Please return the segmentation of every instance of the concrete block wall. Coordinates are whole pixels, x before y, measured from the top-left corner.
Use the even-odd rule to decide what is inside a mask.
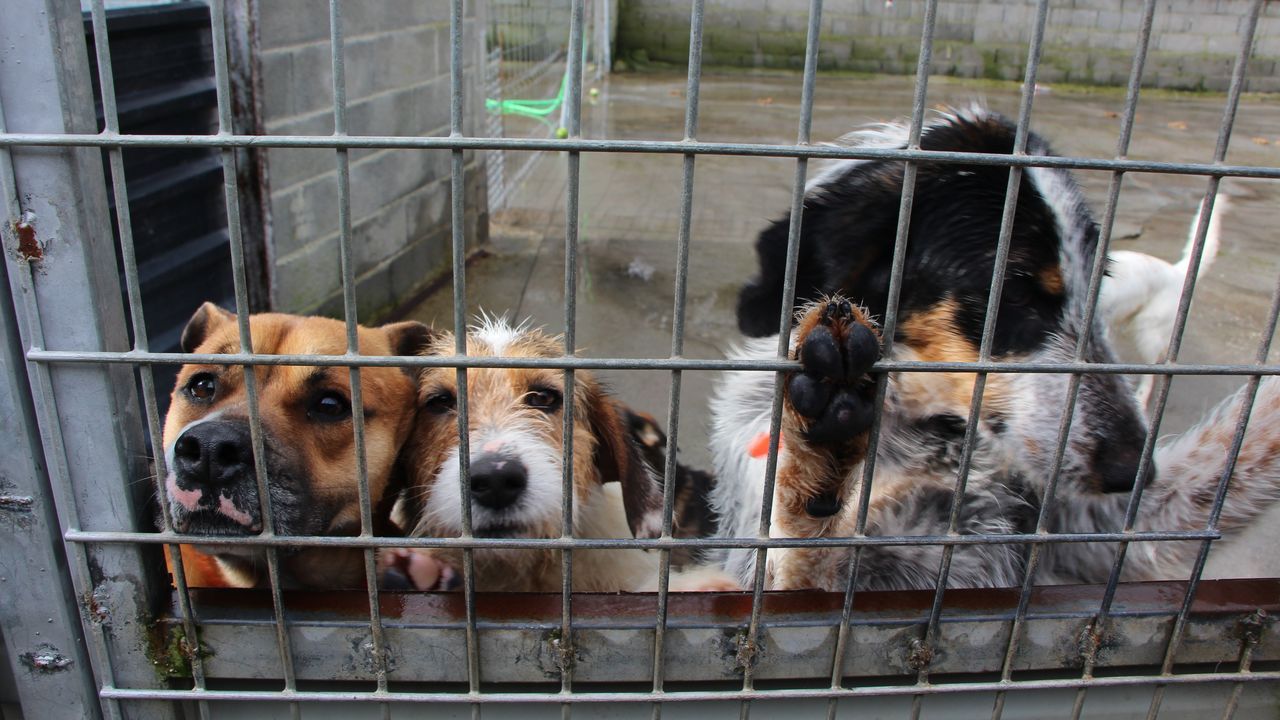
[[[1250,0],[1162,0],[1157,7],[1144,79],[1145,85],[1179,89],[1226,90]],[[1127,83],[1143,3],[1139,0],[1051,0],[1039,81],[1111,85]],[[932,69],[934,73],[1015,80],[1022,75],[1036,9],[1035,0],[940,0],[936,22]],[[915,73],[925,6],[924,0],[844,0],[824,3],[818,61],[821,69],[895,73]],[[802,68],[810,0],[706,0],[704,11],[704,63],[709,65]],[[683,64],[687,61],[691,0],[621,0],[616,57],[625,61],[640,58]],[[1247,91],[1280,92],[1276,65],[1280,58],[1280,2],[1269,0],[1263,7],[1247,77]]]
[[[378,319],[449,268],[451,255],[450,152],[446,150],[390,150],[351,150],[350,155],[351,219],[358,303],[361,320]],[[448,136],[450,117],[449,72],[449,5],[441,0],[357,0],[344,3],[345,63],[350,135]],[[262,160],[267,214],[265,225],[272,309],[284,312],[342,314],[336,152],[331,149],[266,149]],[[255,61],[260,65],[259,116],[264,132],[275,135],[330,135],[334,128],[328,9],[326,0],[262,0],[257,6]],[[467,0],[463,25],[464,135],[482,135],[484,126],[484,7],[476,0]],[[466,237],[469,248],[481,243],[487,231],[487,204],[482,153],[464,153]]]

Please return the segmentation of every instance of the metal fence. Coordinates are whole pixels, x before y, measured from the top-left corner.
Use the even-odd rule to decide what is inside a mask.
[[[87,60],[76,4],[10,1],[0,39],[0,161],[6,268],[4,429],[10,439],[1,506],[14,539],[6,578],[5,639],[22,666],[17,689],[27,716],[206,717],[284,703],[293,716],[357,712],[356,702],[390,717],[393,705],[430,703],[473,717],[511,703],[585,713],[602,703],[673,715],[719,701],[738,713],[897,714],[1081,717],[1088,696],[1110,704],[1116,691],[1143,685],[1148,717],[1178,713],[1180,703],[1218,702],[1223,717],[1233,716],[1245,686],[1276,682],[1280,644],[1267,630],[1267,613],[1280,609],[1280,584],[1273,580],[1214,582],[1199,579],[1216,527],[1159,537],[1201,542],[1200,557],[1186,582],[1121,585],[1122,549],[1105,588],[1032,588],[1002,591],[945,591],[945,563],[935,592],[765,594],[760,573],[751,592],[730,598],[672,595],[666,584],[670,550],[682,545],[755,548],[758,569],[770,546],[821,544],[856,548],[885,540],[865,537],[772,541],[767,510],[757,537],[683,542],[671,539],[672,483],[665,496],[663,536],[655,540],[523,539],[474,538],[468,521],[461,538],[382,539],[373,535],[367,477],[360,476],[362,533],[355,537],[279,537],[264,500],[262,535],[215,542],[270,548],[268,591],[190,591],[176,533],[166,512],[155,531],[145,501],[166,473],[162,454],[147,471],[144,434],[160,448],[161,420],[148,367],[159,364],[303,365],[348,367],[358,408],[361,367],[457,367],[459,428],[466,438],[466,368],[505,366],[562,368],[569,389],[578,369],[668,370],[673,378],[666,427],[676,448],[683,372],[734,369],[779,373],[795,368],[780,343],[777,360],[759,363],[682,357],[694,169],[701,154],[795,158],[783,338],[789,329],[803,191],[810,161],[821,158],[888,158],[907,161],[896,248],[902,254],[917,162],[958,162],[1009,167],[1011,193],[1027,166],[1101,170],[1112,174],[1100,241],[1107,248],[1123,176],[1129,172],[1204,175],[1209,204],[1223,176],[1280,180],[1280,167],[1233,166],[1223,163],[1262,0],[1254,0],[1246,20],[1214,157],[1200,164],[1126,159],[1156,1],[1146,0],[1115,158],[1036,157],[1023,153],[1049,1],[1039,0],[1018,118],[1018,151],[1009,156],[919,150],[938,1],[926,2],[909,146],[902,151],[814,146],[810,138],[822,0],[811,0],[800,120],[794,145],[703,142],[697,139],[704,3],[693,1],[684,139],[675,143],[581,138],[585,0],[572,0],[568,38],[565,139],[462,135],[461,0],[451,0],[451,134],[446,137],[347,136],[343,52],[332,53],[334,135],[256,136],[233,133],[226,0],[211,0],[220,129],[212,136],[120,135],[102,0],[91,4],[106,131],[94,129]],[[452,357],[367,357],[357,353],[348,167],[350,151],[361,148],[439,149],[451,152],[454,326],[465,327],[462,153],[564,152],[567,168],[564,358],[520,361],[467,357],[461,337]],[[575,357],[579,172],[583,152],[679,154],[684,166],[670,357],[659,360]],[[248,147],[332,148],[339,189],[347,355],[305,356],[256,354],[251,345],[235,151]],[[210,146],[221,153],[242,352],[217,356],[151,352],[145,332],[121,157],[125,147]],[[877,370],[1074,373],[1066,419],[1082,372],[1158,373],[1156,419],[1144,450],[1149,463],[1171,375],[1240,374],[1255,391],[1260,377],[1280,373],[1266,358],[1280,303],[1278,292],[1256,365],[1184,365],[1176,362],[1195,278],[1194,263],[1181,299],[1167,365],[1036,364],[881,361]],[[565,582],[559,596],[494,597],[475,592],[471,552],[496,546],[562,548]],[[581,596],[570,593],[570,556],[581,548],[658,549],[664,572],[657,596]],[[462,547],[465,555],[463,592],[454,596],[382,594],[373,581],[376,547]],[[368,593],[287,593],[280,587],[278,550],[302,546],[354,547],[364,550]],[[121,306],[105,216],[105,183],[96,153],[108,152],[127,302]],[[343,2],[330,0],[331,47],[343,48]],[[247,377],[255,457],[263,453],[253,375]],[[1125,533],[1090,538],[1131,541],[1141,483],[1131,497]],[[1012,538],[1037,552],[1056,536],[1038,533]],[[890,542],[960,544],[982,538],[947,536]],[[364,416],[356,412],[353,426],[358,454],[364,455]],[[172,590],[158,560],[162,548],[174,569]],[[781,389],[774,392],[773,432],[780,426]],[[896,298],[903,263],[896,261],[889,297]],[[1055,703],[1054,710],[1028,709],[1027,697]],[[566,461],[564,498],[572,499],[571,463]],[[1207,216],[1196,229],[1196,253],[1204,244]],[[1091,287],[1096,296],[1104,263],[1097,261]],[[1010,245],[1008,211],[998,249]],[[934,695],[955,696],[945,706],[926,703]],[[141,376],[141,404],[134,395],[133,372]],[[259,469],[258,498],[269,497]]]
[[[569,70],[568,55],[570,0],[490,0],[487,7],[487,63],[485,69],[487,128],[490,137],[515,138],[554,138],[562,128],[567,131]],[[497,150],[487,156],[488,194],[491,210],[500,210],[507,204],[510,193],[529,176],[540,153]],[[599,78],[610,64],[610,1],[587,3],[583,9],[582,54],[593,65],[594,77]]]

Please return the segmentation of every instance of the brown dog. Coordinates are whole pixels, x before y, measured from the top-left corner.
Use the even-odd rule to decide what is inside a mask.
[[[356,535],[361,527],[349,371],[344,367],[257,366],[256,373],[266,476],[275,533],[283,536]],[[166,498],[176,531],[195,535],[238,536],[259,534],[263,528],[250,433],[244,367],[189,364],[180,370],[165,421]],[[395,368],[366,368],[361,371],[369,491],[377,535],[390,531],[389,509],[400,484],[393,478],[396,458],[413,424],[417,383],[413,372]],[[338,355],[346,353],[346,326],[337,320],[276,314],[261,314],[250,317],[253,349],[256,353]],[[324,588],[357,587],[363,584],[362,552],[358,549],[310,548],[280,551],[284,585]],[[191,318],[180,340],[184,353],[236,353],[241,350],[235,315],[207,302]],[[358,328],[359,353],[372,356],[415,355],[431,340],[432,332],[419,322],[400,322],[376,328]],[[214,556],[232,586],[252,586],[265,581],[265,549],[239,546],[208,546],[199,549]]]

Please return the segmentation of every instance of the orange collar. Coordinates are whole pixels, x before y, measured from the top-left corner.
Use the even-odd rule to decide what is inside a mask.
[[[763,458],[768,455],[770,440],[770,433],[766,431],[758,434],[748,444],[747,451],[750,456],[754,458]],[[780,454],[784,448],[783,438],[780,431],[778,442],[778,450]]]

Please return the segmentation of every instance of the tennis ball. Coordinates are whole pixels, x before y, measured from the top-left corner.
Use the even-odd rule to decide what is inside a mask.
[[[567,129],[563,127],[559,127],[556,132],[556,137],[559,139],[564,139],[568,138],[569,134]]]

